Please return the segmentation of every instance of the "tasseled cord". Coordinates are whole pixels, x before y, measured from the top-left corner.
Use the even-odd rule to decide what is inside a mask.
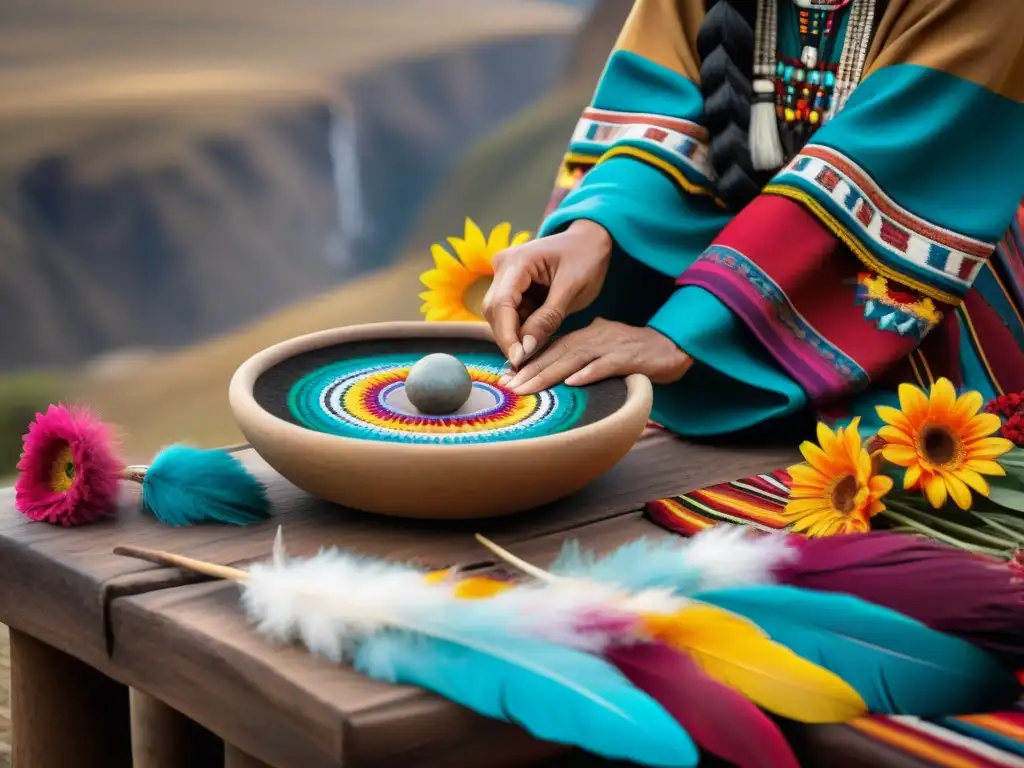
[[[782,167],[785,159],[779,131],[774,94],[774,84],[769,79],[758,79],[753,82],[754,98],[750,118],[749,143],[753,168],[759,171],[772,171]]]

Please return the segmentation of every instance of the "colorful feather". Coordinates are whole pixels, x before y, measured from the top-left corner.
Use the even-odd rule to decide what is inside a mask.
[[[699,758],[696,747],[681,726],[656,702],[611,665],[597,657],[550,643],[505,637],[490,638],[488,642],[500,645],[507,657],[501,658],[456,642],[389,632],[366,640],[355,654],[355,668],[377,679],[425,688],[486,716],[515,723],[542,740],[578,746],[603,757],[654,766],[696,766]],[[507,658],[527,659],[538,668],[557,670],[561,676],[574,682],[574,687],[511,661]]]
[[[872,712],[926,717],[990,711],[1011,705],[1020,695],[1020,686],[1015,677],[997,658],[963,640],[936,631],[893,610],[846,595],[806,590],[788,586],[762,586],[724,589],[699,593],[695,598],[750,619],[768,633],[771,638],[818,665],[835,673],[857,690]]]
[[[517,588],[499,592],[489,599],[459,599],[450,582],[409,566],[327,549],[310,558],[287,558],[279,533],[270,562],[255,564],[246,570],[214,566],[182,557],[125,547],[116,549],[117,553],[188,568],[238,581],[242,588],[242,603],[251,622],[272,642],[301,641],[310,651],[337,662],[354,661],[360,669],[385,681],[421,685],[483,714],[519,724],[540,738],[578,746],[604,756],[660,766],[696,766],[697,752],[692,741],[679,724],[654,701],[602,658],[527,635],[537,627],[567,639],[572,638],[578,604],[587,610],[592,604],[592,592],[577,601],[569,592],[542,602],[527,593],[538,589]]]
[[[882,532],[801,540],[795,544],[799,556],[777,567],[774,573],[779,582],[797,587],[822,591],[846,593],[905,614],[936,630],[955,635],[1004,657],[1016,668],[1024,667],[1024,582],[1014,579],[1012,570],[1007,563],[915,536]]]
[[[140,468],[143,507],[165,525],[178,527],[207,522],[235,525],[246,525],[270,518],[270,505],[264,485],[248,472],[236,457],[221,449],[204,450],[182,445],[173,445],[159,453],[149,467]]]
[[[626,646],[615,646],[606,650],[605,655],[630,681],[656,701],[683,726],[700,747],[742,768],[799,768],[799,764],[776,724],[741,694],[717,682],[704,673],[690,657],[661,643],[644,643]]]
[[[769,583],[773,582],[773,572],[798,556],[792,545],[792,538],[783,534],[760,534],[742,526],[732,526],[721,524],[703,531],[690,538],[668,537],[657,541],[643,538],[628,543],[602,557],[581,549],[578,541],[568,541],[549,570],[553,576],[588,579],[604,583],[614,583],[630,590],[660,588],[688,594],[701,590]]]
[[[810,723],[846,722],[867,713],[867,706],[855,690],[837,675],[812,663],[771,639],[750,621],[710,605],[692,605],[671,616],[645,616],[645,623],[652,637],[691,657],[702,671],[717,681],[741,693],[764,709],[793,720]]]

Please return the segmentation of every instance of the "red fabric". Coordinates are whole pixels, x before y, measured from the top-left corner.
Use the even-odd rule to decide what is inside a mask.
[[[858,301],[858,275],[876,279],[853,253],[800,203],[779,196],[761,195],[726,226],[709,251],[723,247],[743,255],[761,274],[754,280],[745,277],[767,297],[760,311],[774,314],[775,318],[756,317],[751,304],[743,306],[729,286],[739,290],[735,275],[719,263],[711,264],[703,257],[679,279],[680,284],[698,284],[713,292],[746,322],[781,364],[808,392],[818,405],[828,404],[888,375],[910,382],[907,357],[921,342],[918,335],[882,329],[877,319],[867,319],[864,301]],[[945,319],[926,336],[932,374],[958,377],[958,330],[955,317],[948,307],[940,306]],[[804,350],[806,362],[824,372],[835,363],[837,351],[846,356],[860,369],[860,376],[826,385],[796,364],[794,350]],[[894,303],[912,304],[921,299],[914,291],[890,281],[888,294]],[[770,301],[771,286],[785,297]],[[794,326],[793,317],[805,321]]]

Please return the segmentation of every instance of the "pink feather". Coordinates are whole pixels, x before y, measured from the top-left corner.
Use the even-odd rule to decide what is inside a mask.
[[[845,593],[900,612],[936,630],[955,635],[1000,655],[1017,664],[1024,664],[1024,581],[1017,579],[1007,563],[911,535],[881,532],[808,539],[791,537],[800,557],[777,568],[775,576],[781,583],[814,590]]]
[[[633,645],[618,645],[607,649],[603,655],[635,685],[654,699],[685,728],[700,747],[742,768],[799,768],[799,764],[780,730],[770,718],[741,694],[708,677],[691,658],[663,644],[644,643]]]

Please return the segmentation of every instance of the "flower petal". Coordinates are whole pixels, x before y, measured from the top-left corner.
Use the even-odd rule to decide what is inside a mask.
[[[929,403],[929,415],[931,419],[947,423],[953,411],[957,398],[955,389],[948,378],[941,377],[932,385]]]
[[[906,490],[912,490],[918,487],[920,484],[922,473],[920,464],[913,464],[907,468],[903,482],[903,488]]]
[[[905,432],[910,432],[912,429],[910,424],[903,412],[895,408],[888,406],[876,406],[876,412],[881,420],[889,425]]]
[[[803,517],[815,511],[828,511],[830,508],[825,500],[820,496],[816,498],[792,499],[785,506],[784,513],[786,516],[799,517]]]
[[[486,245],[486,251],[492,256],[508,248],[511,229],[511,224],[507,222],[502,222],[495,226],[491,231],[488,237]]]
[[[912,466],[918,463],[919,459],[915,449],[901,445],[885,445],[882,449],[883,459],[899,466],[908,467]]]
[[[886,495],[891,491],[894,485],[894,480],[890,477],[883,475],[876,475],[870,479],[868,486],[872,496],[876,499]]]
[[[805,464],[791,466],[788,470],[794,486],[805,486],[824,489],[830,479],[809,465]]]
[[[986,459],[977,459],[972,456],[965,462],[964,469],[984,475],[1002,476],[1006,476],[1006,471],[997,461]]]
[[[916,426],[922,423],[928,415],[929,407],[928,397],[919,388],[907,383],[901,383],[898,388],[898,394],[902,412],[912,427]]]
[[[455,275],[465,270],[462,264],[454,257],[440,244],[435,244],[431,246],[431,254],[433,258],[437,269],[446,274]]]
[[[1005,438],[989,437],[970,442],[965,446],[968,454],[968,458],[972,460],[995,459],[1010,451],[1014,446],[1013,442]]]
[[[531,233],[527,231],[521,231],[513,237],[510,243],[510,247],[519,246],[531,240]]]
[[[984,496],[988,496],[990,492],[990,488],[988,482],[978,472],[965,468],[953,473],[957,477],[973,490]]]
[[[816,428],[816,434],[820,447],[826,454],[835,455],[838,451],[841,445],[841,441],[838,435],[834,432],[823,422],[819,421]]]
[[[980,392],[976,390],[972,390],[964,393],[957,399],[953,411],[953,417],[961,424],[965,424],[980,411],[984,403],[984,399]]]
[[[944,505],[947,499],[947,487],[940,475],[936,474],[932,474],[924,478],[923,484],[926,497],[933,508],[938,509]]]
[[[912,447],[914,446],[914,441],[912,436],[907,432],[894,426],[887,425],[880,428],[877,434],[881,438],[887,443]]]
[[[839,471],[835,461],[817,445],[809,441],[804,441],[800,446],[800,452],[809,464],[830,479]]]
[[[969,442],[990,436],[999,431],[1002,423],[1000,418],[996,414],[986,413],[980,413],[973,418],[966,427],[961,436],[965,442]]]
[[[951,498],[960,509],[966,510],[970,508],[972,500],[971,492],[967,485],[961,480],[951,473],[947,473],[943,475],[943,480]]]

